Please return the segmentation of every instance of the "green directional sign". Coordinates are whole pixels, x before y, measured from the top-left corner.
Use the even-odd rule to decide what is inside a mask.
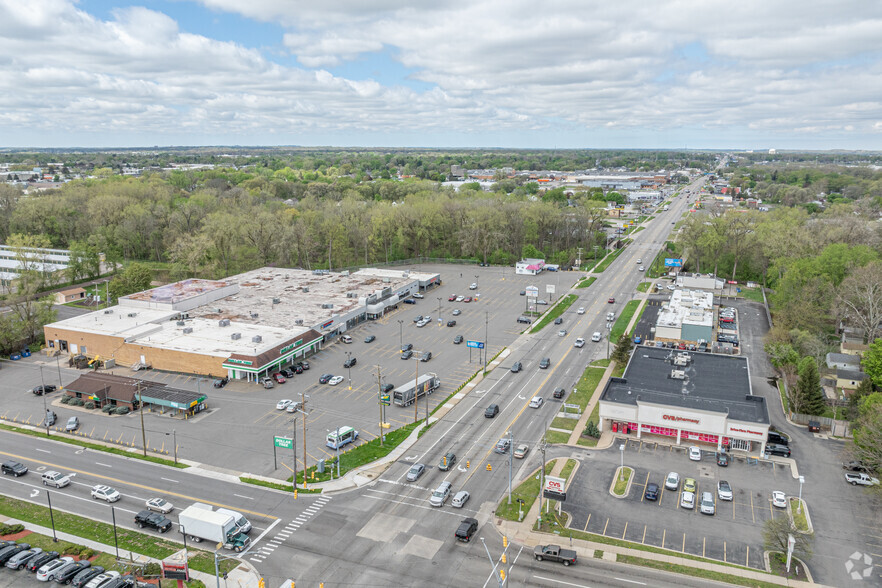
[[[293,446],[293,442],[292,438],[276,436],[274,438],[274,446],[285,449],[291,449]]]
[[[390,395],[388,394],[383,394],[381,395],[380,396],[380,404],[381,404],[385,406],[389,406],[390,404]]]

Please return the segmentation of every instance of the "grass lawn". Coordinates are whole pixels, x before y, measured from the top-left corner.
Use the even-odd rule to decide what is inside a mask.
[[[591,437],[586,437],[583,435],[577,440],[577,444],[581,446],[591,447],[595,447],[599,439]],[[597,426],[599,419],[599,403],[595,403],[594,409],[589,417],[588,422],[594,422]]]
[[[592,362],[590,365],[596,367],[606,367],[610,364],[611,360],[610,359],[602,358],[603,359],[598,359]]]
[[[568,442],[570,435],[569,433],[560,432],[556,431],[546,431],[546,439],[548,443],[553,444],[565,444]]]
[[[762,292],[760,288],[742,288],[739,296],[756,302],[763,303],[764,301]]]
[[[799,498],[790,498],[790,506],[794,524],[798,530],[805,532],[809,531],[806,513],[807,506],[803,504],[801,512],[797,512],[799,504]]]
[[[559,417],[555,417],[552,422],[550,426],[552,428],[561,429],[574,430],[576,425],[578,421],[575,419],[565,418]]]
[[[620,467],[617,472],[615,485],[613,491],[614,495],[623,496],[628,486],[628,482],[633,472],[632,468],[626,466],[623,471]]]
[[[584,412],[599,383],[605,370],[601,368],[593,368],[589,367],[584,371],[582,376],[576,386],[576,390],[566,399],[567,403],[574,404],[578,404]]]
[[[785,388],[782,380],[778,379],[776,383],[778,388],[779,394],[781,398],[783,406],[783,409],[786,414],[789,414],[789,404]]]
[[[759,581],[731,574],[727,574],[709,570],[632,556],[617,555],[616,562],[635,565],[677,573],[693,577],[698,577],[721,583],[762,588],[780,588],[779,584]]]
[[[555,319],[563,314],[578,298],[575,294],[569,294],[560,300],[530,329],[530,333],[534,333],[540,330]]]
[[[651,282],[647,281],[645,281],[638,284],[636,289],[640,292],[647,292],[650,286],[651,286]]]
[[[602,272],[619,256],[625,248],[623,247],[609,254],[592,270],[596,273]]]
[[[633,234],[639,232],[645,229],[647,227],[643,226],[639,226],[634,230],[630,233]]]
[[[527,478],[512,491],[512,504],[508,505],[508,498],[507,493],[501,500],[496,510],[496,515],[501,518],[512,521],[518,521],[518,498],[524,501],[522,509],[525,516],[538,496],[540,486],[539,473],[539,469],[532,472]],[[550,474],[555,464],[555,459],[546,463],[545,471],[546,475]]]
[[[611,341],[614,345],[624,333],[627,326],[638,307],[641,302],[638,300],[629,300],[616,321],[611,331],[610,338]]]
[[[108,447],[93,443],[86,442],[76,438],[71,438],[61,435],[52,435],[52,439],[73,445],[84,447],[89,449],[122,456],[139,459],[182,469],[190,467],[182,463],[175,464],[173,460],[157,457],[149,455],[145,456],[139,452],[134,452],[112,447]],[[45,437],[45,429],[41,430],[31,430],[4,424],[0,424],[0,429],[38,437]]]
[[[561,478],[568,480],[575,467],[577,463],[574,459],[568,459],[566,463],[562,469],[560,475]]]
[[[596,281],[596,276],[590,276],[592,277],[585,278],[580,281],[576,286],[576,288],[586,288],[588,287]]]
[[[121,555],[128,551],[158,559],[163,559],[180,550],[184,544],[170,541],[159,535],[149,535],[118,527],[116,534]],[[114,529],[111,525],[53,509],[55,527],[58,531],[85,538],[110,546],[114,545]],[[0,514],[50,528],[52,524],[48,508],[5,496],[0,496]],[[214,555],[201,551],[193,550],[197,555],[190,558],[190,567],[199,571],[214,574]],[[236,567],[238,562],[223,559],[222,563],[228,571]],[[129,516],[121,513],[119,516]]]

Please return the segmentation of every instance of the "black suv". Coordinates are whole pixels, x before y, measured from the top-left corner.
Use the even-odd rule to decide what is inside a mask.
[[[329,381],[333,376],[333,374],[322,374],[319,379],[318,382],[321,384],[327,384]]]
[[[447,327],[452,327],[456,326],[457,323],[456,320],[449,320],[447,323]]]
[[[169,519],[159,513],[155,513],[148,510],[144,510],[137,513],[134,518],[134,522],[139,528],[150,527],[162,533],[164,533],[171,529],[172,523]]]
[[[547,369],[550,365],[550,358],[544,358],[540,361],[539,368],[542,369]]]
[[[279,374],[280,372],[284,377],[288,378],[292,378],[295,376],[295,372],[291,369],[287,368],[284,368],[279,370]]]
[[[356,365],[357,361],[357,357],[350,357],[344,362],[343,367],[346,368],[350,368]]]
[[[413,350],[409,349],[405,351],[400,356],[402,360],[406,360],[410,359],[413,355]]]
[[[499,412],[499,406],[496,404],[490,404],[485,410],[485,415],[484,413],[485,418],[494,418]]]
[[[16,477],[26,474],[28,472],[28,468],[20,462],[12,461],[5,461],[0,468],[3,475],[8,475],[10,474]]]
[[[439,470],[444,471],[449,471],[456,462],[456,456],[453,452],[449,452],[442,457],[439,463]]]
[[[791,451],[789,447],[772,443],[767,443],[765,450],[767,454],[785,457],[790,457]]]
[[[382,385],[381,392],[385,393],[390,391],[394,389],[394,385],[389,383]]]
[[[518,323],[529,324],[531,324],[532,320],[528,317],[524,316],[519,316],[517,320]]]
[[[517,373],[523,369],[522,363],[519,361],[517,361],[513,363],[511,368],[511,372],[516,373]]]
[[[564,388],[559,387],[559,388],[554,389],[553,394],[553,398],[558,399],[564,398],[565,392]]]
[[[785,446],[789,446],[789,439],[781,434],[773,431],[769,431],[767,435],[767,442],[779,445]]]
[[[655,483],[649,483],[646,488],[644,496],[646,500],[654,501],[658,499],[659,493],[659,486]]]
[[[455,533],[455,537],[460,541],[469,542],[471,538],[477,530],[478,526],[478,521],[473,518],[465,518],[460,524]]]
[[[411,351],[413,349],[413,345],[410,343],[406,344],[404,344],[401,349],[402,353],[403,352]]]
[[[53,392],[57,389],[55,385],[40,385],[33,388],[32,392],[36,395],[41,395],[45,393],[47,394]]]
[[[454,344],[461,344],[463,341],[464,340],[462,335],[456,335],[453,341]]]

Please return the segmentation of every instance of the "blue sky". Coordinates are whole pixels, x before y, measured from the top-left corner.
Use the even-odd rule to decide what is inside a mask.
[[[77,0],[30,0],[26,11],[14,0],[0,0],[0,144],[5,147],[135,146],[204,144],[471,147],[880,149],[882,113],[882,5],[851,0],[811,5],[793,0],[728,2],[689,0],[636,1],[555,0],[541,7],[523,0],[327,0],[317,3],[270,0]]]

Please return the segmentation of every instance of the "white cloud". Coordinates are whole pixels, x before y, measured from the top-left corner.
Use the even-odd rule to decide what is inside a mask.
[[[553,0],[540,4],[525,0],[376,0],[327,0],[321,3],[266,0],[198,0],[206,7],[259,21],[281,23],[285,31],[282,42],[299,64],[295,67],[276,64],[257,50],[188,32],[168,15],[143,7],[118,8],[106,22],[85,12],[72,0],[30,0],[26,9],[13,0],[0,0],[0,133],[27,145],[27,129],[64,129],[68,135],[105,133],[177,137],[183,131],[232,143],[265,135],[290,143],[319,142],[329,134],[388,137],[410,133],[431,145],[435,136],[474,136],[474,144],[492,144],[496,133],[533,138],[547,133],[550,144],[578,141],[588,146],[594,133],[656,136],[684,129],[701,133],[692,144],[713,144],[730,132],[739,137],[746,131],[758,138],[846,133],[862,147],[873,147],[882,113],[882,4],[845,0],[835,3],[745,0],[740,3],[692,0],[643,1]],[[379,51],[396,59],[429,89],[419,91],[373,79],[346,80],[328,70]]]

